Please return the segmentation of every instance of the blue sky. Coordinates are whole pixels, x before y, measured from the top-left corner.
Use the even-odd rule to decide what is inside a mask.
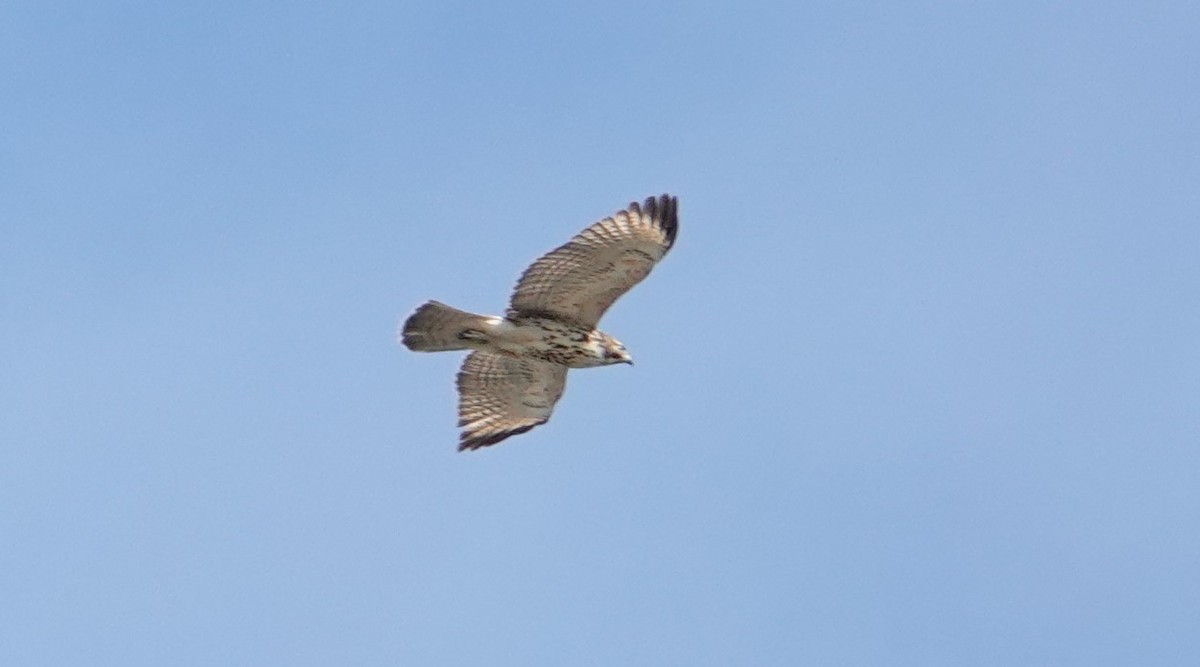
[[[0,22],[0,227],[0,663],[15,665],[865,665],[1184,664],[1200,652],[1200,576],[1200,11],[1194,3],[295,3],[16,3]],[[497,313],[527,263],[627,202],[665,191],[680,196],[681,230],[675,250],[602,324],[630,347],[638,366],[576,371],[551,423],[482,452],[457,454],[453,382],[459,354],[416,355],[394,345],[395,324],[426,298]]]

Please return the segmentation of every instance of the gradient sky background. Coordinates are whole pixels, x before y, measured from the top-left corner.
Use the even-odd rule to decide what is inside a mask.
[[[240,3],[10,2],[0,23],[0,540],[0,663],[7,665],[1168,665],[1200,656],[1200,11],[1196,2],[1098,3],[449,3]],[[602,323],[630,347],[638,366],[574,372],[551,423],[484,452],[456,454],[454,376],[461,354],[416,355],[394,345],[394,326],[426,298],[497,313],[528,262],[629,201],[666,191],[681,197],[681,235],[672,255]]]

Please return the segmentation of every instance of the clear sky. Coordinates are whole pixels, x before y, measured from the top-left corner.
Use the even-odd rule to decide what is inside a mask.
[[[59,3],[9,2],[0,21],[0,657],[4,665],[1183,665],[1200,655],[1200,9],[1195,2],[814,3],[694,2]],[[395,325],[427,298],[496,314],[528,262],[629,201],[664,192],[680,196],[681,230],[674,251],[602,324],[629,347],[638,365],[575,371],[551,423],[482,452],[457,454],[453,379],[461,354],[417,355],[394,344]]]

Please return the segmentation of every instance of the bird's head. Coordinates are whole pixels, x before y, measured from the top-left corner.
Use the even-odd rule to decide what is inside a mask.
[[[602,334],[601,348],[603,353],[603,360],[606,365],[622,363],[633,365],[633,361],[631,356],[623,344],[607,334]]]

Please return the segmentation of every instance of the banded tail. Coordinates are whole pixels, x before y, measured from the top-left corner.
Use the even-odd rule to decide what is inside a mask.
[[[471,340],[480,340],[486,330],[489,318],[456,309],[436,301],[429,301],[418,308],[416,312],[405,321],[401,333],[401,341],[409,350],[428,352],[472,349]]]

